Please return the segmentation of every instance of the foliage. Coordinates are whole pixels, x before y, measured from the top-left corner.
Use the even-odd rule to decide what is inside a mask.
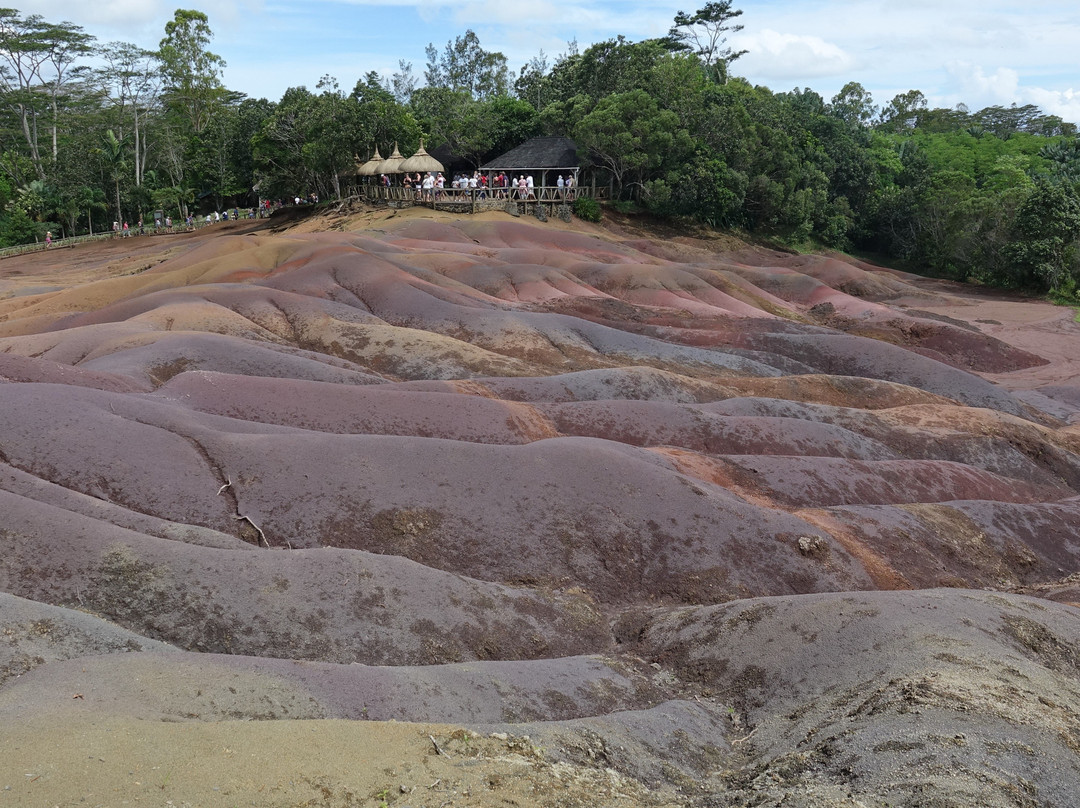
[[[678,10],[668,36],[668,42],[672,48],[690,50],[702,59],[706,70],[714,74],[722,83],[726,81],[729,64],[748,51],[736,51],[724,46],[727,32],[738,32],[744,28],[741,24],[732,25],[731,21],[741,16],[742,10],[733,10],[731,0],[721,0],[707,3],[692,15]]]
[[[476,34],[471,29],[447,44],[441,56],[432,44],[427,45],[426,52],[428,62],[424,71],[427,87],[448,89],[464,92],[477,99],[481,99],[508,94],[510,83],[510,75],[506,58],[502,53],[484,51]]]
[[[661,109],[657,101],[641,89],[605,97],[574,127],[574,138],[580,148],[589,152],[593,159],[610,171],[618,189],[622,190],[629,177],[640,183],[652,170],[659,169],[664,163],[678,162],[692,147],[692,141],[686,130],[679,127],[678,117],[669,110]]]
[[[556,58],[539,51],[514,78],[504,54],[485,50],[473,30],[450,40],[441,51],[429,45],[422,86],[404,59],[390,76],[358,71],[347,94],[329,74],[314,88],[290,87],[279,100],[246,99],[225,87],[208,16],[180,8],[168,22],[156,52],[118,41],[100,46],[79,27],[0,8],[0,239],[9,244],[40,238],[46,227],[70,233],[101,229],[159,207],[185,215],[189,208],[255,204],[259,198],[314,193],[323,198],[346,195],[356,160],[397,147],[407,155],[420,145],[448,148],[457,158],[477,166],[536,134],[570,135],[577,141],[585,182],[615,189],[614,203],[643,207],[655,215],[693,219],[808,248],[818,245],[874,251],[930,273],[1052,293],[1072,302],[1080,285],[1080,143],[1076,125],[1031,105],[936,108],[915,88],[879,106],[861,84],[850,81],[828,101],[806,87],[778,93],[729,73],[739,54],[726,44],[742,14],[728,2],[706,2],[694,13],[678,11],[667,37],[636,42],[618,36],[580,51],[574,41]],[[582,195],[574,203],[579,217],[598,218],[600,208]]]
[[[41,229],[39,225],[33,221],[23,208],[16,206],[8,211],[0,221],[0,246],[10,246],[33,243],[38,239]]]
[[[165,27],[165,37],[161,40],[158,53],[166,83],[166,103],[185,118],[193,132],[201,132],[207,125],[217,106],[224,100],[226,94],[220,76],[226,62],[207,49],[212,36],[207,15],[200,11],[179,9]]]
[[[1019,207],[1013,227],[1014,237],[1007,250],[1013,262],[1014,281],[1020,286],[1062,291],[1075,287],[1080,272],[1080,199],[1073,188],[1046,180],[1036,183],[1032,192]]]
[[[581,196],[574,200],[573,207],[574,214],[582,220],[596,223],[601,221],[602,217],[602,213],[599,203],[591,197]]]

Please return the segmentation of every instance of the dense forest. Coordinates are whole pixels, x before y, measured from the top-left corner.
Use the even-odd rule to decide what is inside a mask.
[[[420,144],[443,147],[474,166],[538,133],[573,136],[584,164],[614,189],[617,205],[677,220],[692,220],[795,246],[861,250],[948,277],[1054,293],[1075,303],[1080,274],[1080,145],[1075,125],[1030,106],[934,109],[919,90],[907,91],[881,106],[855,81],[828,100],[807,88],[777,93],[736,76],[738,56],[725,42],[741,13],[725,1],[675,16],[668,36],[639,42],[618,38],[579,50],[574,42],[557,58],[540,53],[515,73],[502,53],[486,51],[471,30],[438,48],[429,44],[422,78],[403,60],[391,77],[368,71],[348,92],[328,75],[313,89],[292,87],[277,101],[245,97],[223,85],[224,60],[210,51],[213,33],[206,14],[178,9],[154,52],[123,42],[99,43],[77,26],[0,8],[0,246],[34,242],[49,228],[56,236],[98,231],[162,208],[175,216],[312,192],[327,200],[347,194],[356,159],[366,160],[375,145],[386,155],[396,141],[407,155]]]

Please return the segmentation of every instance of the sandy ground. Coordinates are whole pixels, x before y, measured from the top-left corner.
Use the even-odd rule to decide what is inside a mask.
[[[1034,298],[1020,298],[990,291],[974,295],[955,284],[941,288],[956,297],[956,302],[947,306],[920,305],[920,309],[963,321],[1009,344],[1038,354],[1049,361],[1046,365],[1005,374],[985,374],[997,383],[1012,389],[1023,389],[1026,384],[1033,388],[1052,383],[1076,383],[1080,378],[1080,358],[1075,349],[1080,336],[1080,324],[1077,320],[1077,309]]]
[[[1047,360],[1046,364],[1004,373],[981,373],[983,377],[1009,391],[1038,391],[1042,388],[1065,386],[1080,388],[1080,325],[1077,308],[1056,305],[1044,300],[1024,298],[990,290],[974,294],[958,284],[946,284],[927,281],[923,285],[953,295],[954,301],[945,306],[920,305],[918,309],[962,321],[1008,344],[1038,355]],[[1053,410],[1054,404],[1042,395],[1026,397],[1032,403]],[[1062,416],[1074,424],[1080,423],[1077,414],[1061,412]]]
[[[105,717],[72,721],[61,708],[28,726],[4,730],[4,753],[0,759],[0,805],[119,806],[416,806],[597,805],[621,806],[677,804],[655,796],[613,771],[547,763],[528,739],[480,736],[455,727],[401,723],[332,721],[165,723]]]

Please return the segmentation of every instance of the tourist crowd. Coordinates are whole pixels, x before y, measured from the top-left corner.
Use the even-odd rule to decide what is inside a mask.
[[[515,177],[501,171],[490,178],[479,171],[471,173],[457,173],[449,183],[442,172],[414,173],[405,173],[402,182],[407,195],[412,194],[417,201],[431,202],[442,199],[450,200],[463,198],[478,199],[515,199],[525,201],[537,199],[533,175],[522,174]],[[575,184],[573,174],[559,174],[554,198],[568,200],[573,198]],[[386,173],[379,177],[379,186],[390,189],[392,180]]]

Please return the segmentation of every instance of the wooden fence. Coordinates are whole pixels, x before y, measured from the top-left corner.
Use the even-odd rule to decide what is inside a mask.
[[[424,205],[449,210],[460,208],[460,212],[473,212],[479,210],[497,209],[511,202],[528,205],[536,203],[550,205],[568,204],[581,197],[607,198],[609,189],[605,187],[592,188],[584,186],[568,189],[555,186],[537,186],[523,194],[516,188],[447,188],[427,190],[394,185],[365,185],[359,187],[359,193],[366,201],[376,203],[383,202],[394,205]]]
[[[42,252],[48,249],[52,250],[68,248],[78,244],[106,240],[140,237],[137,230],[129,229],[129,237],[112,231],[85,235],[73,236],[60,239],[54,239],[50,248],[43,242],[12,246],[0,249],[0,259],[9,258],[36,252]],[[164,226],[156,230],[152,227],[146,229],[144,236],[186,232],[190,230],[184,222],[174,223],[172,230],[167,230]],[[192,229],[208,226],[206,222],[196,218]]]

